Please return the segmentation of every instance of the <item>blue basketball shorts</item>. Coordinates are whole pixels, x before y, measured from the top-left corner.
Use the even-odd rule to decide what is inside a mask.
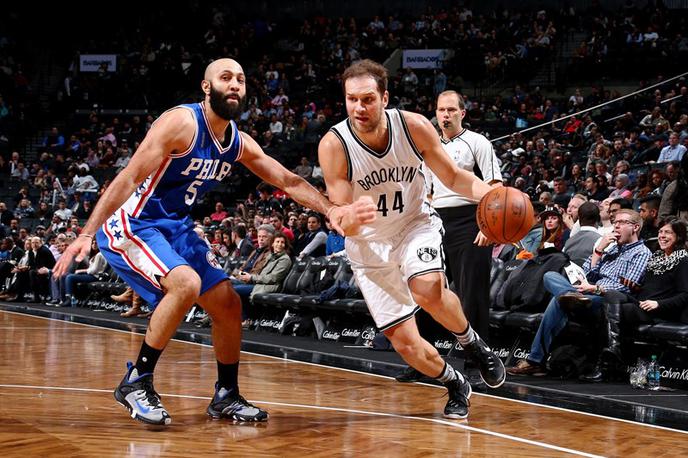
[[[129,216],[119,208],[98,230],[96,237],[100,250],[114,271],[127,283],[152,307],[156,307],[164,294],[160,281],[174,268],[181,265],[189,265],[201,278],[201,295],[222,281],[228,279],[207,243],[193,231],[193,224],[190,219],[180,220],[161,219],[157,220],[140,220]]]

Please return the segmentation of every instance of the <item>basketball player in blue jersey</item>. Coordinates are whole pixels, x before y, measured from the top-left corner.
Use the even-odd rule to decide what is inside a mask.
[[[162,114],[153,125],[128,165],[113,181],[101,198],[78,238],[63,255],[55,270],[55,276],[63,275],[74,257],[84,259],[94,236],[111,267],[154,308],[136,364],[128,363],[127,373],[114,393],[115,398],[129,410],[133,418],[149,424],[166,425],[172,421],[153,386],[153,372],[159,357],[193,303],[201,305],[213,319],[212,339],[217,361],[218,375],[214,396],[207,410],[211,417],[251,422],[268,420],[267,412],[247,402],[240,394],[237,379],[241,339],[241,302],[207,245],[193,230],[193,222],[189,215],[194,203],[229,174],[234,163],[240,162],[259,177],[288,193],[302,205],[328,215],[340,232],[341,224],[354,225],[375,220],[375,205],[364,200],[348,206],[334,206],[308,183],[265,154],[251,137],[239,131],[232,120],[240,111],[246,95],[245,77],[242,67],[232,59],[219,59],[207,66],[201,86],[206,98],[201,103],[176,107]]]
[[[345,224],[346,250],[356,278],[375,323],[389,339],[396,350],[408,364],[424,374],[445,384],[450,395],[443,414],[449,418],[467,418],[471,387],[462,374],[447,364],[432,345],[420,336],[414,317],[420,306],[456,336],[467,355],[475,360],[486,385],[495,388],[503,384],[506,374],[502,362],[473,330],[465,317],[458,297],[448,288],[444,273],[441,223],[426,199],[425,181],[421,167],[423,163],[451,190],[476,202],[492,188],[469,172],[459,169],[443,150],[436,131],[429,121],[421,115],[404,111],[385,109],[388,102],[387,75],[384,66],[369,60],[362,60],[351,65],[342,75],[348,118],[333,127],[322,139],[319,146],[319,158],[331,202],[344,205],[366,196],[377,202],[378,217],[372,222],[353,226]]]

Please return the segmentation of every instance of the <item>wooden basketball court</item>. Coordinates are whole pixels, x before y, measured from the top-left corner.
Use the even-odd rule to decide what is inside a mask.
[[[497,456],[501,457],[606,456],[688,456],[688,433],[478,394],[474,394],[468,421],[446,420],[440,415],[447,398],[439,387],[400,384],[389,378],[251,354],[243,354],[239,382],[245,398],[268,409],[271,417],[266,424],[242,425],[212,420],[205,414],[216,376],[215,359],[211,347],[177,341],[171,342],[156,369],[156,386],[174,422],[164,430],[153,429],[131,419],[127,411],[114,400],[111,392],[125,373],[125,362],[137,354],[142,335],[0,311],[0,448],[3,456],[178,456],[235,455],[328,457],[333,456]]]

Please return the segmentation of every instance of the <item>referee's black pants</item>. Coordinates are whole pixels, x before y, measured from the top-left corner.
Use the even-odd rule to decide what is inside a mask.
[[[457,207],[441,208],[436,209],[442,220],[445,232],[443,239],[444,250],[447,263],[447,277],[454,282],[456,292],[461,301],[464,314],[473,328],[486,342],[488,341],[490,300],[489,295],[492,246],[480,247],[473,243],[479,231],[476,219],[477,204]]]

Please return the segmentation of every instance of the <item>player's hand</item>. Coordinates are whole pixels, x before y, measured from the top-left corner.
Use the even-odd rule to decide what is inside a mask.
[[[369,224],[376,220],[377,212],[377,208],[370,196],[362,196],[356,201],[349,205],[333,207],[328,213],[331,225],[337,232],[344,236],[357,234],[360,227],[360,225]]]
[[[67,273],[73,259],[74,259],[78,262],[82,261],[90,252],[92,241],[93,238],[81,235],[75,239],[64,252],[54,267],[53,272],[53,277],[58,278]]]
[[[480,230],[473,243],[481,247],[489,246],[493,244],[493,242],[488,239]]]

